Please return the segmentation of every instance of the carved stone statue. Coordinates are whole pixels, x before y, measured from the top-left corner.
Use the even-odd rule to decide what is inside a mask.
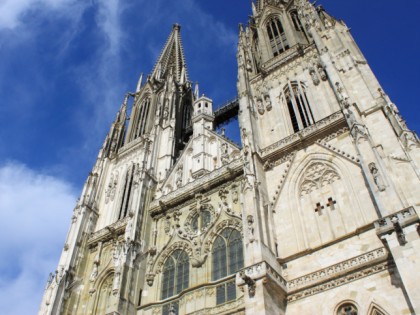
[[[357,122],[356,116],[350,108],[346,109],[344,109],[343,112],[344,113],[350,127],[350,128],[354,126]]]
[[[225,143],[223,143],[221,149],[221,159],[222,165],[225,165],[229,163],[229,162],[228,145]]]
[[[253,243],[255,241],[254,232],[254,228],[253,223],[254,225],[254,220],[252,215],[248,215],[247,218],[247,231],[249,243]]]
[[[94,261],[93,268],[89,279],[92,283],[93,282],[96,280],[98,273],[98,264],[95,262]]]
[[[314,68],[311,68],[310,71],[310,75],[315,86],[319,85],[320,81],[320,80]]]
[[[128,219],[125,231],[124,237],[126,244],[130,243],[131,239],[131,234],[133,229],[134,213],[130,211],[129,214],[129,219]]]
[[[261,98],[258,98],[256,101],[257,110],[260,115],[263,115],[265,112],[264,106]]]
[[[175,175],[175,183],[178,188],[182,186],[183,181],[182,179],[183,173],[183,169],[182,165],[178,167]]]
[[[380,191],[384,191],[386,188],[381,175],[378,170],[375,163],[373,163],[373,162],[369,164],[369,169],[371,173],[375,183],[379,190]]]
[[[265,103],[266,103],[266,107],[267,111],[271,111],[272,107],[272,103],[269,95],[267,93],[264,97]]]

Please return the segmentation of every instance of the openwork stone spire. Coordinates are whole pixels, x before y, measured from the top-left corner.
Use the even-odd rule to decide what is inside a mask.
[[[184,83],[188,81],[188,76],[186,64],[183,49],[180,33],[180,28],[181,28],[179,24],[174,24],[172,31],[157,61],[154,68],[152,73],[152,77],[158,80],[164,79],[169,75],[173,75],[178,83]]]

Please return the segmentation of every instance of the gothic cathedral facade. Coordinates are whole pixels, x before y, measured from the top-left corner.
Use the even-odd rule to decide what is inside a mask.
[[[249,24],[239,29],[237,99],[213,112],[212,99],[200,94],[189,79],[180,36],[180,26],[175,24],[151,74],[139,80],[136,91],[127,95],[107,136],[74,210],[71,224],[57,270],[48,280],[39,314],[121,315],[230,314],[280,314],[371,315],[420,314],[420,224],[420,143],[416,134],[407,127],[396,106],[382,89],[343,21],[337,20],[307,0],[259,0],[253,4]],[[237,116],[243,145],[239,146],[215,131],[216,127]],[[127,109],[130,97],[134,105]]]

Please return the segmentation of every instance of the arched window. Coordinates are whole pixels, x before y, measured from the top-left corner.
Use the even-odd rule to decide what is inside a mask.
[[[290,14],[291,19],[293,24],[296,31],[303,32],[303,30],[304,30],[301,22],[298,16],[298,15],[297,11],[291,11]]]
[[[345,303],[338,308],[337,315],[359,315],[357,307],[354,304],[350,303]]]
[[[280,20],[278,17],[273,17],[267,24],[267,31],[273,55],[276,56],[290,48],[287,39],[284,29]]]
[[[210,211],[206,210],[203,210],[199,215],[198,213],[193,217],[192,222],[192,229],[196,232],[201,231],[206,229],[206,228],[209,224],[211,220],[211,215]]]
[[[212,280],[214,281],[235,273],[243,267],[243,247],[241,234],[236,230],[227,227],[216,239],[213,245],[212,254]],[[218,286],[216,289],[216,296],[217,304],[221,304],[231,300],[236,299],[236,292],[235,281],[233,280]]]
[[[107,276],[107,277],[103,282],[99,290],[98,294],[98,298],[95,311],[94,314],[100,315],[101,314],[106,314],[110,312],[112,306],[111,302],[112,290],[112,286],[114,274],[111,274]]]
[[[146,128],[148,117],[151,100],[148,97],[141,105],[139,111],[138,119],[135,133],[134,138],[135,139],[142,135],[146,132]]]
[[[189,258],[186,252],[181,250],[176,250],[167,258],[163,267],[162,292],[162,299],[165,299],[180,293],[189,286]]]
[[[285,97],[288,109],[290,116],[291,122],[294,132],[296,132],[311,125],[315,122],[313,114],[306,94],[305,87],[299,82],[291,82],[284,88]]]
[[[127,216],[130,204],[130,197],[131,197],[133,181],[135,169],[135,165],[132,165],[127,171],[125,181],[123,192],[118,220],[122,219]]]

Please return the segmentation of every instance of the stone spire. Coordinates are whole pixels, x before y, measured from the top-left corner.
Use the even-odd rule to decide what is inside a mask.
[[[161,80],[172,74],[177,82],[182,84],[183,83],[188,82],[188,74],[184,54],[180,33],[181,26],[178,24],[174,24],[170,35],[156,63],[152,73],[151,77],[157,80]]]

